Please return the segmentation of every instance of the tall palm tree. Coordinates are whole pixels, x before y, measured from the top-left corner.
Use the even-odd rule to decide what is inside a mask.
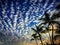
[[[48,28],[50,24],[52,27],[52,43],[51,41],[52,45],[54,43],[53,38],[53,27],[54,29],[53,24],[57,24],[60,25],[59,22],[55,21],[56,18],[60,18],[60,13],[56,14],[53,14],[50,18],[50,16],[45,10],[45,14],[44,12],[45,17],[43,18],[42,16],[39,20],[45,21],[43,22],[46,26],[47,23],[49,25],[47,26]]]
[[[39,35],[38,37],[40,38],[41,42],[42,45],[43,45],[42,36],[41,35],[41,31],[42,31],[44,26],[41,26],[42,24],[38,25],[39,26],[35,25],[36,27],[36,29],[32,28],[32,29],[35,33]]]

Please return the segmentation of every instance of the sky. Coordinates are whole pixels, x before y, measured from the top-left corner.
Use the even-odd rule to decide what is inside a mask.
[[[52,13],[53,12],[55,7],[56,7],[56,6],[58,2],[59,4],[60,0],[0,0],[0,32],[2,32],[2,33],[10,38],[9,40],[12,39],[10,40],[15,39],[13,40],[20,38],[20,37],[29,39],[32,32],[31,33],[31,28],[34,27],[35,24],[39,24],[41,22],[37,20],[44,14],[44,9],[45,9],[47,13]]]

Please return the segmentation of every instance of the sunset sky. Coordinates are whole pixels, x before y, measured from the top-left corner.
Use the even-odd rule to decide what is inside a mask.
[[[58,2],[59,4],[60,0],[0,0],[0,32],[1,32],[10,39],[7,40],[18,40],[19,38],[28,39],[26,40],[30,39],[30,37],[32,33],[31,28],[36,26],[34,25],[37,24],[42,23],[37,20],[44,14],[44,10],[45,8],[46,12],[52,14],[54,11],[54,9],[56,6]]]

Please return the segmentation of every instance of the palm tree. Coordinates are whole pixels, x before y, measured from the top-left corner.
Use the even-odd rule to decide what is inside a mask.
[[[32,37],[31,41],[34,40],[36,41],[36,45],[38,45],[37,41],[38,37],[37,35],[36,37],[36,33],[34,34],[32,34],[33,39]]]
[[[50,18],[50,16],[47,12],[46,14],[46,10],[44,14],[45,15],[44,19],[42,16],[39,20],[45,21],[43,22],[46,26],[47,23],[49,25],[47,26],[48,28],[50,24],[52,27],[52,43],[51,41],[52,45],[54,43],[53,38],[53,27],[54,29],[53,24],[57,24],[60,25],[59,22],[55,21],[56,18],[60,18],[60,13],[58,14],[53,14]]]
[[[41,30],[42,31],[44,26],[41,26],[42,24],[38,25],[39,26],[35,25],[36,27],[36,29],[32,28],[32,29],[35,33],[39,35],[38,37],[40,38],[41,42],[42,45],[43,45],[43,42],[41,36],[42,38],[41,34]]]

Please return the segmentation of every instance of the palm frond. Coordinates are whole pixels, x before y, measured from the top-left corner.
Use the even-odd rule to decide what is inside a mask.
[[[31,28],[35,33],[36,31],[36,29],[32,28]]]
[[[55,34],[56,32],[56,34],[60,34],[60,30],[56,30]]]
[[[35,25],[38,32],[39,29],[39,26]]]
[[[60,18],[60,12],[59,12],[56,14],[54,13],[51,18],[51,20],[53,20],[59,18]]]
[[[34,34],[32,34],[32,36],[34,39],[38,39],[39,35],[38,37],[36,33]]]
[[[38,20],[46,21],[45,20],[47,19],[43,18],[39,18]]]
[[[41,27],[46,29],[44,31],[44,29],[40,32],[43,33],[48,33],[49,29],[48,31],[48,27]]]
[[[36,26],[37,30],[37,32],[41,32],[43,29],[45,27],[40,25],[40,27],[38,26]]]
[[[60,9],[60,2],[56,7],[57,11],[58,10]]]
[[[45,24],[44,22],[40,24],[37,26],[40,27]]]
[[[33,39],[33,38],[29,40],[31,41],[35,39]]]
[[[31,35],[34,36],[32,37],[36,36],[36,33]]]
[[[58,24],[60,27],[60,23],[56,21],[51,21],[51,23],[56,24]]]
[[[49,31],[43,30],[42,29],[41,33],[47,33]]]
[[[45,25],[48,21],[49,23],[50,17],[50,15],[45,11],[44,15],[45,15],[44,19],[42,16],[39,20],[40,20],[44,21]]]

